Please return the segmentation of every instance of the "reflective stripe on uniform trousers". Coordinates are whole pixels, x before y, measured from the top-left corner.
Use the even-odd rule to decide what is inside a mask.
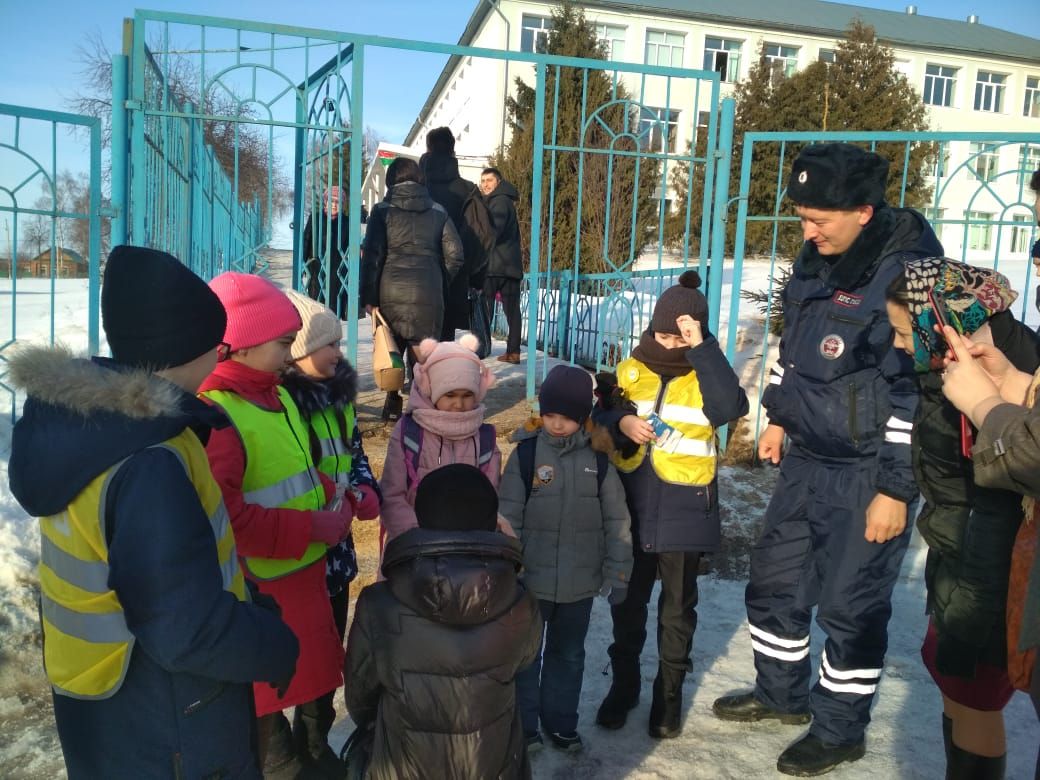
[[[839,671],[830,665],[825,648],[821,656],[820,675],[820,684],[829,690],[839,693],[851,693],[865,695],[872,695],[876,690],[882,672],[881,668],[862,669]],[[851,680],[858,680],[861,682],[847,682]]]
[[[785,639],[749,624],[749,630],[752,636],[752,643],[753,649],[775,659],[783,661],[800,661],[808,656],[810,650],[809,646],[810,640],[809,636],[799,639]]]

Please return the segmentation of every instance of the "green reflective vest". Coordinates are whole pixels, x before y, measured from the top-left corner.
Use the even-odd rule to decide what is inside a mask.
[[[79,699],[107,699],[116,693],[124,681],[134,642],[116,593],[108,587],[109,565],[105,524],[107,491],[111,480],[126,459],[94,478],[62,513],[40,518],[41,542],[40,577],[45,670],[56,693]],[[213,530],[224,588],[243,601],[248,600],[227,512],[200,440],[188,429],[158,445],[177,455],[197,493]]]
[[[265,507],[304,510],[319,510],[324,506],[325,493],[308,448],[308,432],[297,407],[286,390],[280,386],[277,390],[283,409],[273,411],[261,407],[233,392],[217,390],[205,391],[202,395],[220,406],[230,418],[243,444],[246,464],[242,484],[244,502]],[[278,579],[306,567],[325,556],[327,547],[323,542],[311,542],[299,559],[244,558],[245,569],[257,580]]]
[[[350,481],[350,474],[352,463],[352,452],[344,442],[352,442],[356,422],[354,407],[352,403],[343,410],[343,419],[346,423],[346,431],[342,431],[341,418],[334,408],[329,407],[310,418],[310,424],[318,439],[321,449],[321,458],[317,466],[320,471],[328,476],[338,485],[348,485]]]

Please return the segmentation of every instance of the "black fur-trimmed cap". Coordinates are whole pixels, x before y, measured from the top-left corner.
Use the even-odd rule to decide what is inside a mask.
[[[889,168],[889,162],[877,154],[847,143],[830,143],[809,146],[802,151],[793,164],[787,191],[788,196],[796,205],[825,209],[850,209],[866,205],[879,206],[884,200]]]

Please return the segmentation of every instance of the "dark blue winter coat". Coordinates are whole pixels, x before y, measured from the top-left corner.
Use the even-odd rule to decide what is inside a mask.
[[[55,720],[70,778],[260,777],[253,752],[252,681],[286,681],[295,667],[298,641],[278,616],[260,606],[242,601],[223,589],[212,528],[196,492],[178,458],[166,449],[147,449],[191,427],[204,443],[211,428],[227,425],[222,413],[169,383],[145,372],[124,373],[108,361],[75,359],[60,349],[33,349],[12,359],[11,376],[30,396],[14,429],[9,473],[11,492],[30,515],[44,516],[60,512],[97,476],[127,458],[109,486],[104,517],[109,555],[109,586],[116,592],[135,640],[124,684],[108,699],[84,700],[54,694]]]
[[[777,362],[770,369],[770,383],[762,399],[771,423],[782,426],[794,445],[807,456],[836,461],[876,458],[875,487],[880,492],[908,503],[919,494],[911,468],[910,432],[918,400],[915,371],[910,357],[892,346],[893,334],[886,310],[886,290],[910,259],[943,255],[943,249],[927,221],[917,211],[881,206],[845,254],[834,258],[820,256],[812,243],[807,241],[794,265],[791,278],[783,292],[784,326]]]
[[[715,551],[720,547],[720,523],[717,478],[706,486],[668,484],[658,477],[648,457],[633,472],[620,474],[632,520],[633,545],[646,552]],[[703,412],[715,428],[746,415],[749,407],[746,395],[714,336],[707,335],[702,344],[687,351],[685,357],[696,374],[703,400]],[[618,425],[622,417],[633,412],[620,409],[605,410],[598,408],[593,412],[593,420],[611,432],[619,449],[633,446],[632,442],[620,432]],[[669,377],[659,373],[662,377],[662,394]]]

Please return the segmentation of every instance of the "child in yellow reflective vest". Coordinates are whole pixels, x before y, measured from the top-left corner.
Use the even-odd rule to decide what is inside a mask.
[[[225,357],[201,386],[201,396],[222,408],[234,425],[212,436],[206,448],[214,474],[223,494],[247,576],[278,603],[283,617],[300,641],[300,656],[295,675],[285,691],[257,684],[254,690],[261,753],[266,757],[265,773],[299,771],[313,759],[307,752],[297,755],[283,710],[294,705],[316,713],[318,700],[341,685],[343,649],[334,620],[325,577],[326,552],[348,536],[353,513],[353,496],[348,493],[340,509],[328,507],[335,494],[333,481],[320,472],[307,444],[308,429],[295,403],[281,384],[281,373],[286,367],[302,319],[285,294],[264,278],[229,271],[209,283],[226,308]]]
[[[307,427],[308,446],[319,471],[334,481],[338,495],[351,490],[357,502],[356,514],[359,520],[373,520],[379,516],[381,494],[365,453],[356,414],[357,373],[341,352],[342,325],[335,313],[323,304],[291,289],[285,292],[301,316],[302,325],[290,350],[292,362],[283,377],[283,385],[295,402]],[[328,734],[335,720],[334,690],[317,699],[317,712],[304,707],[296,707],[293,729],[297,750],[333,768],[340,766],[327,744]],[[349,584],[358,572],[353,537],[349,536],[328,550],[326,561],[326,580],[336,626],[341,642],[345,636],[349,601]]]

